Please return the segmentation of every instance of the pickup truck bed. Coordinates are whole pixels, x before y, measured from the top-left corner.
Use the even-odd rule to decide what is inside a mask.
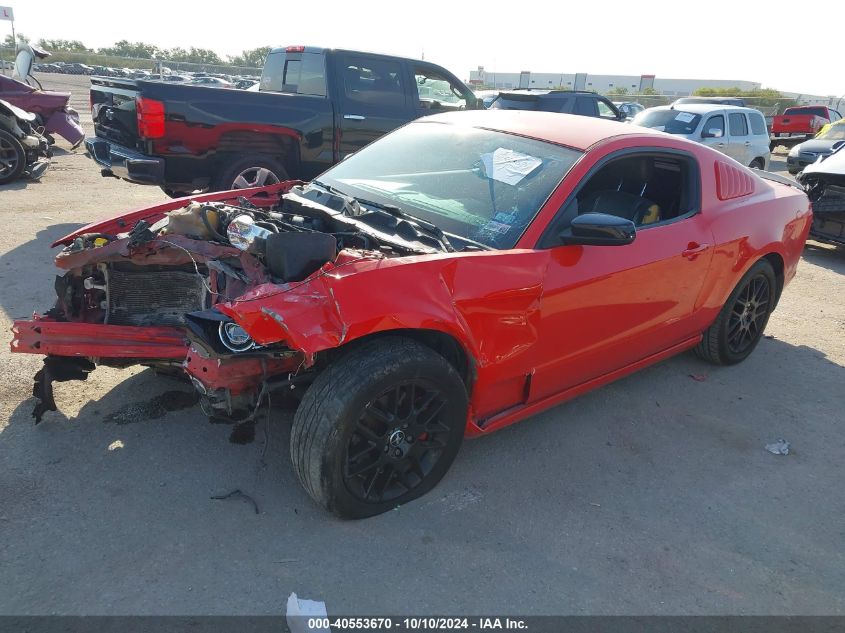
[[[783,115],[773,117],[771,128],[771,150],[780,145],[790,147],[811,138],[825,125],[833,121],[839,120],[841,116],[838,112],[824,106],[797,106],[786,109]]]

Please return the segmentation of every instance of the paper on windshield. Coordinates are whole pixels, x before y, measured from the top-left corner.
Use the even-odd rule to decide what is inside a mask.
[[[480,155],[482,160],[487,177],[509,185],[516,185],[534,170],[543,163],[541,159],[505,148],[498,148],[494,152]]]
[[[692,121],[695,117],[695,115],[691,113],[687,112],[679,112],[675,118],[676,120],[684,123],[688,123]]]

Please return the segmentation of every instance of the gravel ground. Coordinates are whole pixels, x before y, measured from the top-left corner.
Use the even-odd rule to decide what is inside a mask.
[[[747,362],[732,368],[712,368],[686,353],[492,436],[465,444],[449,475],[431,494],[415,503],[371,520],[343,523],[315,508],[295,480],[287,457],[290,411],[273,410],[267,448],[261,426],[255,443],[241,447],[227,442],[229,427],[209,424],[196,406],[170,405],[184,384],[145,371],[98,369],[87,382],[57,385],[58,413],[49,414],[38,428],[32,425],[31,377],[41,363],[37,356],[0,354],[0,614],[279,614],[289,593],[327,601],[330,613],[715,614],[845,614],[845,491],[842,486],[845,344],[844,251],[810,242],[797,275],[770,322],[766,338]],[[54,298],[51,241],[86,222],[165,199],[160,190],[103,178],[82,151],[71,152],[63,145],[42,183],[19,182],[0,190],[0,330],[7,332],[13,318],[48,308]],[[86,78],[46,76],[49,88],[72,87],[79,112],[87,112]],[[781,437],[793,443],[789,456],[771,456],[763,447]],[[211,500],[236,488],[252,496],[260,512],[243,499]],[[781,155],[772,168],[784,169]]]

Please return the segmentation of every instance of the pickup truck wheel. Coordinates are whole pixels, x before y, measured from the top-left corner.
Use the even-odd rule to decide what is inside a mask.
[[[771,264],[765,260],[760,260],[753,265],[740,281],[724,305],[715,322],[704,332],[702,340],[695,349],[696,355],[714,364],[729,365],[738,363],[748,357],[759,342],[775,305],[777,289],[775,274]]]
[[[419,497],[431,490],[442,478],[454,460],[461,445],[467,418],[468,400],[466,389],[456,370],[438,353],[412,340],[399,337],[384,337],[364,344],[337,360],[320,374],[308,389],[294,416],[290,448],[293,467],[304,488],[317,503],[342,518],[358,519],[380,514]]]
[[[268,156],[254,155],[242,157],[223,167],[215,182],[215,190],[229,190],[265,186],[278,183],[288,179],[288,175],[283,165],[278,161]]]
[[[12,135],[4,130],[0,130],[0,184],[4,184],[12,181],[18,178],[23,171],[26,165],[26,153],[21,143]]]

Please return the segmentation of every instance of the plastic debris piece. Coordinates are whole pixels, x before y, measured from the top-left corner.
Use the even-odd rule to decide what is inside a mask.
[[[766,445],[765,449],[769,452],[776,455],[789,455],[790,443],[784,439],[780,439],[775,442]]]
[[[124,448],[124,443],[120,440],[116,440],[109,444],[107,451],[113,451]]]
[[[296,593],[292,592],[287,601],[286,620],[291,633],[330,633],[329,627],[308,627],[308,620],[314,618],[327,618],[327,612],[325,602],[303,599],[299,599]]]
[[[707,380],[707,375],[703,374],[689,374],[689,377],[698,382],[703,382]]]

